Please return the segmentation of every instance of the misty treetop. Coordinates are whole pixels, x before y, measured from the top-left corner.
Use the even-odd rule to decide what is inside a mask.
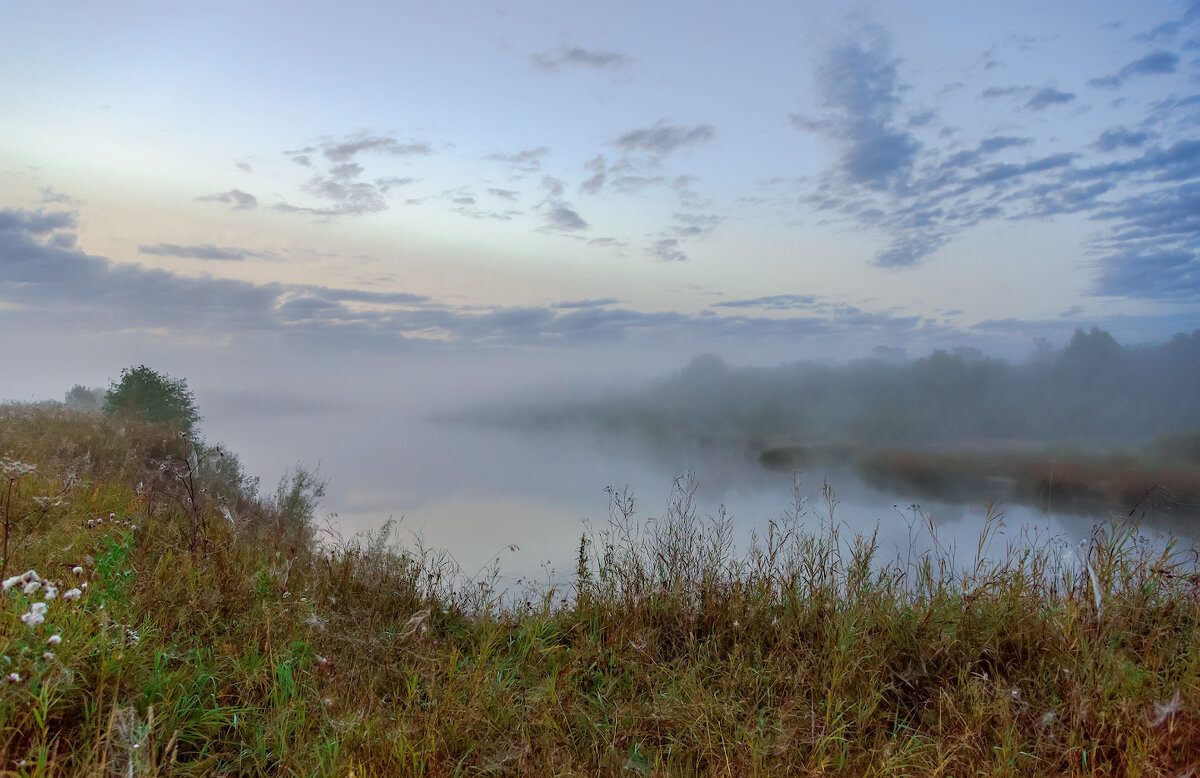
[[[927,356],[905,362],[890,351],[842,365],[801,362],[772,367],[733,368],[714,355],[699,356],[678,373],[638,392],[607,400],[522,410],[513,415],[519,423],[542,425],[581,423],[604,430],[719,444],[746,444],[758,448],[784,444],[933,445],[972,441],[1119,445],[1142,443],[1158,435],[1200,428],[1200,329],[1155,346],[1123,346],[1103,329],[1078,330],[1066,346],[1058,350],[1041,341],[1031,358],[1016,364],[984,355],[976,349],[935,350]]]
[[[156,371],[143,364],[136,367],[122,369],[120,380],[112,382],[104,398],[104,410],[109,413],[130,413],[152,423],[175,427],[189,437],[193,436],[196,426],[201,419],[193,393],[188,387],[185,379],[177,379]]]

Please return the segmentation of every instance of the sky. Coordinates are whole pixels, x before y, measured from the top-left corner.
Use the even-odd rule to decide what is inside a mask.
[[[0,9],[0,320],[7,356],[0,397],[57,397],[74,383],[104,385],[128,365],[144,362],[186,377],[213,397],[267,391],[284,376],[310,393],[346,390],[443,398],[513,381],[663,373],[706,351],[743,363],[853,358],[881,345],[920,354],[959,344],[1020,358],[1040,336],[1061,344],[1079,327],[1104,327],[1123,343],[1157,342],[1200,327],[1200,2],[913,2],[518,3],[6,3]]]

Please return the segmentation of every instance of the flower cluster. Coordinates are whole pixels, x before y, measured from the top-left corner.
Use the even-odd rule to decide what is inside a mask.
[[[137,525],[130,520],[123,520],[118,518],[116,513],[110,512],[108,516],[108,522],[110,526],[127,527],[132,530],[137,530]],[[89,518],[83,525],[88,529],[95,529],[104,526],[105,520],[103,517]]]
[[[32,630],[45,622],[50,608],[50,601],[58,599],[61,582],[44,578],[38,574],[36,570],[30,569],[24,573],[7,578],[0,582],[3,591],[15,595],[19,593],[30,599],[27,611],[18,618]],[[42,652],[42,660],[53,661],[56,655],[48,648],[59,645],[63,640],[61,633],[55,632],[45,640],[47,649]],[[82,581],[78,587],[69,589],[61,595],[61,599],[68,601],[80,600],[88,582]],[[9,682],[17,683],[21,682],[21,674],[14,672],[9,675]],[[74,566],[71,571],[74,576],[79,577],[84,573],[82,566]],[[1,657],[5,663],[12,664],[7,656]],[[40,600],[31,600],[35,596],[40,596]]]

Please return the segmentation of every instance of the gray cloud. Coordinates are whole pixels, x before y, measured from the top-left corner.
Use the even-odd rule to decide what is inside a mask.
[[[820,296],[787,294],[755,298],[724,301],[712,304],[711,307],[750,308],[755,308],[769,310],[787,310],[800,309],[805,310],[822,309],[828,307],[828,303],[823,302]]]
[[[324,156],[331,162],[337,163],[346,162],[363,152],[381,153],[396,156],[428,155],[433,152],[428,143],[419,141],[402,143],[391,136],[360,134],[343,140],[327,139],[321,142],[318,147]]]
[[[239,162],[234,166],[241,171],[247,173],[251,173],[253,172],[251,167],[248,163],[244,162]]]
[[[680,240],[673,238],[665,238],[652,242],[646,251],[649,255],[663,262],[685,262],[689,259],[688,255],[680,249]]]
[[[432,154],[429,143],[416,141],[403,143],[391,136],[359,133],[345,138],[323,138],[317,144],[283,152],[296,163],[308,168],[317,169],[313,154],[321,153],[317,161],[324,160],[324,170],[316,172],[301,187],[302,191],[324,203],[313,206],[282,202],[271,206],[276,211],[314,216],[325,219],[382,212],[389,207],[387,196],[392,189],[413,183],[416,179],[405,176],[384,176],[368,180],[359,180],[366,172],[366,167],[355,158],[363,154],[382,154],[400,157]]]
[[[1121,127],[1104,131],[1093,145],[1100,151],[1109,152],[1125,148],[1141,148],[1149,139],[1149,134],[1144,131],[1134,131]]]
[[[47,186],[40,187],[41,198],[40,202],[44,204],[69,205],[74,205],[74,206],[86,204],[87,202],[57,191],[53,187]]]
[[[1118,73],[1101,78],[1093,79],[1088,82],[1092,87],[1115,89],[1131,77],[1161,74],[1168,74],[1176,72],[1180,59],[1178,55],[1164,50],[1157,50],[1122,67]]]
[[[565,231],[575,231],[587,229],[589,225],[578,213],[564,204],[557,204],[550,208],[545,216],[546,225],[551,229]]]
[[[531,55],[531,60],[536,67],[544,72],[553,73],[564,67],[575,66],[595,69],[616,68],[621,68],[629,64],[632,60],[626,55],[612,51],[590,50],[577,46],[562,46],[556,55],[549,55],[537,54]]]
[[[997,87],[991,87],[986,89],[981,92],[980,97],[987,99],[993,99],[1003,97],[1008,97],[1028,93],[1032,88],[1028,86],[1014,86],[1005,88]]]
[[[199,196],[194,199],[199,202],[217,202],[231,205],[233,210],[248,210],[258,207],[258,201],[256,197],[239,189],[232,189],[227,191],[208,195]]]
[[[535,172],[541,169],[541,160],[552,152],[550,148],[543,146],[514,153],[495,153],[487,155],[483,159],[503,163],[520,172]]]
[[[142,245],[138,246],[138,253],[156,256],[169,256],[182,258],[206,260],[241,261],[258,254],[242,249],[223,247],[218,247],[211,244],[206,244],[185,246],[166,243],[160,243],[152,245]]]
[[[486,188],[487,193],[495,197],[508,201],[516,201],[520,192],[498,188]]]
[[[614,141],[615,145],[627,151],[642,151],[658,156],[666,156],[682,148],[707,142],[715,138],[715,128],[708,123],[689,127],[668,124],[664,119],[652,127],[631,130],[622,134]]]
[[[789,119],[799,129],[818,132],[844,148],[838,169],[851,183],[880,191],[892,190],[904,185],[921,145],[912,133],[897,129],[894,114],[900,102],[898,76],[886,37],[874,29],[867,45],[855,43],[835,48],[817,70],[817,88],[827,115],[824,119],[813,120],[794,114]]]
[[[561,309],[568,309],[585,308],[602,307],[614,305],[621,303],[622,301],[616,298],[603,298],[599,299],[590,299],[571,301],[564,301],[556,303],[554,307]]]
[[[44,213],[40,210],[36,211],[12,210],[0,210],[0,232],[11,233],[23,233],[34,236],[44,236],[57,231],[74,228],[77,224],[77,215],[72,212],[58,212]]]
[[[1070,102],[1076,98],[1076,94],[1061,91],[1053,87],[1046,86],[1036,92],[1025,105],[1032,110],[1042,110],[1050,106]]]
[[[603,187],[607,178],[606,169],[606,163],[604,155],[598,155],[587,163],[584,168],[594,173],[591,177],[584,181],[580,186],[581,191],[588,194],[594,194],[600,191]]]
[[[861,336],[892,341],[943,336],[957,332],[919,318],[837,304],[826,307],[804,295],[782,295],[727,305],[726,310],[760,307],[778,313],[790,305],[804,315],[780,316],[715,315],[711,310],[694,316],[670,311],[646,312],[621,309],[619,299],[578,300],[524,307],[455,308],[421,295],[276,283],[261,284],[207,276],[191,277],[134,264],[118,263],[74,249],[74,215],[0,209],[0,302],[18,303],[8,316],[37,323],[51,311],[56,325],[96,335],[96,322],[109,322],[119,331],[155,330],[218,338],[237,333],[243,341],[276,344],[280,338],[291,339],[307,352],[319,346],[387,353],[400,349],[450,349],[460,347],[550,346],[643,339],[657,345],[675,337],[705,343],[811,342],[818,345]],[[669,243],[661,247],[671,260]],[[1159,267],[1174,267],[1164,260]]]

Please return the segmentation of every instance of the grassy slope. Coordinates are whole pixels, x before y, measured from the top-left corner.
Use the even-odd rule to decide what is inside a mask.
[[[1080,565],[1073,551],[1031,542],[1013,548],[1004,560],[954,572],[938,554],[890,563],[875,556],[872,538],[839,538],[835,523],[807,535],[794,515],[740,557],[732,555],[729,523],[695,517],[683,483],[671,512],[648,524],[626,514],[606,530],[581,547],[579,579],[572,591],[500,596],[485,582],[462,581],[437,556],[390,545],[382,535],[317,545],[305,520],[268,503],[238,502],[233,526],[209,500],[216,487],[188,500],[178,468],[159,469],[165,456],[186,454],[186,445],[159,430],[46,408],[0,407],[0,453],[38,468],[11,483],[10,574],[32,568],[67,587],[90,584],[79,601],[50,600],[45,623],[31,628],[18,620],[34,600],[13,588],[0,599],[0,661],[21,680],[0,683],[0,764],[24,774],[611,774],[1096,774],[1173,774],[1200,767],[1200,581],[1191,557],[1157,554],[1119,531],[1098,532]],[[112,512],[128,524],[85,525]]]

